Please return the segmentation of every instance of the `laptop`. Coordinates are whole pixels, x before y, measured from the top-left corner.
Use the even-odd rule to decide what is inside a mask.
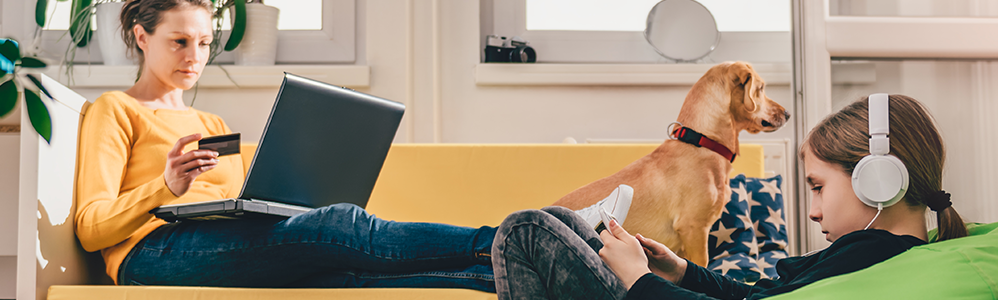
[[[365,208],[369,199],[401,120],[405,108],[403,104],[287,73],[284,79],[238,198],[160,206],[150,212],[167,221],[236,219],[260,217],[290,217],[316,208],[338,203],[352,203]]]

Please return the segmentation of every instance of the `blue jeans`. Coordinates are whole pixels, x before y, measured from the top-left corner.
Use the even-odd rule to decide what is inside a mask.
[[[546,207],[541,210],[527,210],[515,212],[506,218],[498,228],[492,251],[497,293],[500,300],[511,299],[622,299],[627,292],[623,284],[599,256],[598,251],[604,246],[598,235],[576,212],[562,207]]]
[[[286,219],[257,219],[214,221],[184,221],[161,226],[138,243],[124,260],[119,270],[119,285],[184,285],[238,287],[442,287],[465,288],[494,292],[495,288],[490,255],[495,229],[490,227],[470,228],[440,224],[385,221],[370,215],[363,209],[351,204],[335,204]]]

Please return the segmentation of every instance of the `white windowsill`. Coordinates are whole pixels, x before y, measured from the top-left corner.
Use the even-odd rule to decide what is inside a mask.
[[[288,65],[258,66],[213,65],[207,66],[199,81],[200,87],[213,88],[233,88],[237,87],[250,88],[275,88],[280,86],[285,72],[340,86],[354,88],[365,88],[370,86],[370,67],[354,65]],[[128,66],[76,65],[73,70],[73,81],[70,85],[68,78],[63,70],[53,67],[48,68],[45,73],[72,88],[104,88],[127,87],[133,85],[138,66]],[[231,81],[222,68],[232,76]]]
[[[692,85],[710,68],[716,64],[597,64],[515,63],[479,63],[475,69],[476,81],[477,85],[506,86],[538,86],[551,85],[574,86],[664,86]],[[851,63],[849,64],[832,64],[834,69],[848,72],[833,76],[833,84],[868,84],[876,81],[876,73],[873,63]],[[790,85],[793,69],[791,63],[753,63],[753,67],[766,81],[768,85]]]
[[[476,66],[476,84],[481,85],[592,85],[625,86],[692,85],[710,68],[716,64],[553,64],[537,63],[527,64],[505,63],[481,63]],[[777,63],[775,64],[753,64],[754,69],[766,80],[767,84],[789,85],[792,78],[792,67],[790,63]]]

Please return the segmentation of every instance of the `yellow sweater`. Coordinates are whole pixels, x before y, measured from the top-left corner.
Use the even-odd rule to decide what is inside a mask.
[[[81,127],[79,150],[75,226],[77,236],[86,251],[101,251],[107,267],[107,274],[117,282],[118,268],[131,249],[144,237],[166,222],[153,216],[149,211],[161,205],[212,200],[237,197],[244,181],[242,162],[238,154],[220,157],[217,167],[198,176],[189,191],[181,197],[176,197],[166,185],[164,175],[167,153],[181,137],[200,132],[205,137],[231,132],[219,116],[190,108],[186,110],[152,109],[140,105],[137,100],[119,90],[102,94],[87,111]],[[197,149],[197,142],[186,145],[184,152]]]

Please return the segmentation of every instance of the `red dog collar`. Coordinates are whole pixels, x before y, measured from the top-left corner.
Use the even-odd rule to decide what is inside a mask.
[[[683,126],[673,129],[672,137],[681,141],[700,147],[705,147],[719,154],[733,163],[736,155],[729,149],[723,145],[712,140],[700,133],[690,128]]]

